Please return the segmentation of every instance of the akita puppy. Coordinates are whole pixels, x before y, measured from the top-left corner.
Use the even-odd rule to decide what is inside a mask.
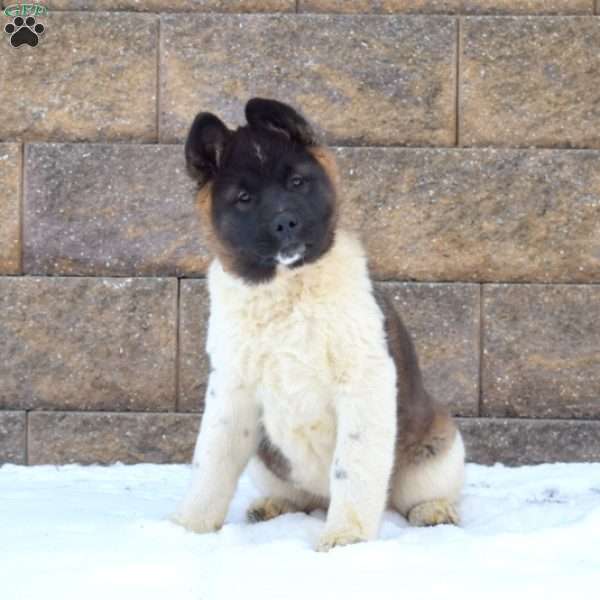
[[[231,132],[213,113],[197,114],[184,147],[189,172],[199,185],[198,206],[214,256],[208,272],[210,311],[207,345],[211,366],[203,418],[194,454],[192,481],[174,519],[190,530],[209,533],[222,525],[240,475],[246,466],[264,497],[249,506],[248,519],[254,521],[270,519],[287,512],[325,508],[328,514],[318,550],[376,538],[385,507],[395,508],[416,526],[458,522],[456,504],[463,484],[464,452],[462,438],[446,409],[434,401],[424,388],[412,340],[392,306],[372,285],[363,248],[355,236],[338,228],[338,177],[333,156],[315,141],[315,134],[304,118],[288,105],[256,97],[245,105],[247,124]]]

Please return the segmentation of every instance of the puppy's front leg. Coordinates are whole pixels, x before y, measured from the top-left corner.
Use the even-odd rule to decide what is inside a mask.
[[[386,505],[394,454],[396,431],[396,400],[395,369],[387,361],[383,361],[384,367],[380,364],[369,370],[362,381],[354,381],[341,392],[337,404],[337,436],[335,453],[330,472],[330,503],[324,532],[317,547],[318,551],[326,551],[335,546],[373,539],[377,536],[382,515]]]
[[[258,409],[253,400],[241,386],[237,386],[232,382],[220,382],[215,371],[210,378],[206,396],[205,409],[199,434],[194,453],[192,477],[188,490],[173,519],[188,529],[199,533],[213,531],[221,527],[223,523],[238,480],[250,457],[257,447]]]

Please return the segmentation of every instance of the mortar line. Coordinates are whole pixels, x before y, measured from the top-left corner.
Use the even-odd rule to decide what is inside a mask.
[[[158,20],[157,43],[156,70],[156,143],[160,144],[161,137],[160,132],[160,108],[161,104],[160,100],[161,84],[161,45],[162,41],[161,34],[161,15],[160,12],[157,16]]]
[[[483,398],[483,375],[484,353],[484,284],[479,284],[479,291],[479,358],[478,381],[478,417],[482,418]]]
[[[19,258],[18,275],[24,275],[24,246],[25,242],[24,235],[24,217],[25,211],[24,207],[25,199],[25,176],[24,172],[25,168],[25,143],[23,142],[20,148],[20,171],[19,178],[20,176],[19,187],[20,185],[19,194],[19,209],[18,213],[19,217],[19,225],[18,229],[19,241]]]
[[[40,415],[52,418],[58,418],[63,415],[74,415],[89,418],[103,418],[107,416],[120,416],[128,418],[139,417],[161,417],[165,416],[190,417],[196,419],[202,414],[202,410],[191,411],[188,409],[177,413],[155,410],[138,410],[134,411],[122,410],[116,410],[104,411],[100,410],[42,409],[36,410],[28,409],[28,413],[36,412]],[[596,423],[600,424],[600,418],[595,416],[570,416],[566,417],[556,416],[535,416],[531,415],[515,416],[488,415],[480,417],[476,415],[469,415],[458,413],[455,417],[466,420],[501,421],[519,421],[523,422],[528,421],[538,423],[543,422],[562,423],[566,422],[587,423]]]
[[[25,437],[24,442],[25,446],[24,451],[24,457],[25,465],[29,465],[29,425],[30,427],[29,418],[29,414],[30,410],[25,410]]]
[[[176,310],[175,329],[175,412],[180,412],[180,387],[179,383],[180,379],[179,373],[180,369],[180,331],[181,287],[181,279],[177,278]]]
[[[461,121],[460,117],[461,105],[461,98],[460,94],[461,88],[461,58],[462,46],[461,42],[462,28],[462,18],[458,16],[457,21],[456,57],[455,79],[456,77],[455,88],[455,145],[460,148],[460,129]]]
[[[165,14],[182,17],[197,15],[205,15],[209,14],[222,16],[229,15],[243,16],[248,15],[270,16],[286,14],[295,14],[291,11],[271,9],[266,11],[249,11],[245,10],[231,11],[173,10],[152,10],[142,11],[130,9],[90,9],[60,8],[52,7],[52,13],[73,13],[87,15],[150,15]],[[364,16],[387,17],[400,16],[436,18],[449,18],[458,16],[456,12],[449,10],[429,13],[417,10],[397,12],[350,12],[346,13],[333,10],[320,10],[311,9],[300,13],[309,16],[338,16],[343,18],[349,16]],[[537,20],[557,18],[582,18],[594,13],[571,10],[566,12],[554,13],[550,12],[544,13],[507,12],[479,14],[475,13],[466,13],[459,16],[472,16],[478,19],[490,20],[495,19],[508,19],[519,17]],[[596,0],[599,13],[600,11],[600,0]],[[300,0],[296,0],[296,7],[299,7]],[[592,11],[594,5],[592,0]]]
[[[561,287],[577,286],[596,287],[600,286],[600,281],[594,281],[590,282],[582,281],[521,281],[499,280],[444,280],[426,279],[420,280],[396,278],[380,278],[374,275],[373,279],[374,283],[391,284],[430,285],[477,285],[530,286],[547,287],[552,286]],[[173,275],[149,275],[115,274],[86,275],[59,273],[49,273],[39,272],[23,274],[23,279],[27,278],[68,279],[122,279],[141,280],[148,279],[153,280],[176,279]],[[206,275],[194,276],[186,276],[182,275],[178,279],[185,280],[206,280]],[[0,278],[5,277],[11,277],[11,275],[0,275]]]
[[[539,152],[550,152],[570,154],[585,153],[590,154],[600,154],[600,148],[576,147],[570,147],[566,145],[546,145],[540,146],[489,144],[484,145],[470,144],[463,144],[458,148],[454,145],[433,145],[397,143],[393,144],[380,144],[372,143],[362,144],[331,141],[324,144],[333,149],[348,150],[417,151],[454,151],[458,150],[483,151],[509,151],[534,153]],[[86,141],[40,141],[28,142],[27,145],[38,146],[76,146],[74,145],[97,147],[111,146],[145,148],[147,146],[156,146],[157,142],[139,141],[129,141],[125,142],[115,141],[99,141],[90,140]],[[170,140],[159,142],[160,146],[175,147],[182,147],[185,142],[185,138],[180,141],[174,141]],[[0,140],[0,143],[16,143],[13,139]]]

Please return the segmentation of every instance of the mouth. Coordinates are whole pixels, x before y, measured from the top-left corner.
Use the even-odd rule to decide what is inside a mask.
[[[286,266],[291,266],[304,259],[307,248],[306,244],[302,243],[295,243],[287,246],[281,249],[275,258],[277,263]]]

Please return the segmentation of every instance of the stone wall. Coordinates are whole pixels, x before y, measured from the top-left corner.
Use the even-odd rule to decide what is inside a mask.
[[[50,3],[45,35],[37,47],[0,45],[0,424],[0,462],[27,463],[189,461],[198,425],[207,369],[203,348],[207,300],[203,276],[209,259],[193,207],[194,185],[185,177],[181,143],[193,115],[200,110],[214,110],[232,126],[240,122],[245,101],[255,95],[276,97],[300,107],[335,151],[343,174],[344,223],[362,232],[378,284],[388,288],[416,340],[429,388],[459,416],[472,461],[519,463],[562,460],[600,460],[600,38],[600,3],[587,0],[138,0],[60,0]]]

